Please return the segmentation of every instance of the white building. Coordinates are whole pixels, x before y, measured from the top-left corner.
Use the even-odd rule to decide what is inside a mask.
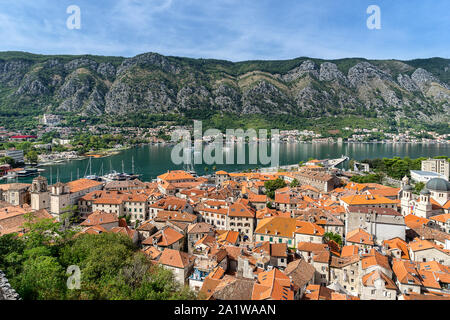
[[[0,157],[9,157],[13,159],[16,163],[24,163],[24,154],[23,150],[9,149],[11,150],[4,150],[0,151]]]
[[[426,160],[423,160],[421,164],[421,168],[423,172],[424,171],[434,172],[444,176],[444,179],[449,180],[450,172],[450,164],[448,160],[446,159],[430,159]]]
[[[429,171],[414,170],[410,170],[410,172],[412,180],[425,183],[434,178],[440,178],[448,180],[445,176],[435,172]]]

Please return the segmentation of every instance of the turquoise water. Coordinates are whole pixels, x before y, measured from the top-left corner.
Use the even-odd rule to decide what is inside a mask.
[[[279,165],[286,165],[293,164],[313,158],[321,159],[330,158],[338,158],[345,155],[356,160],[360,160],[386,157],[391,158],[395,156],[415,158],[422,157],[432,157],[441,155],[450,156],[450,144],[422,144],[400,143],[392,144],[372,143],[285,143],[280,145],[279,160]],[[148,181],[170,169],[183,169],[183,165],[174,165],[171,159],[171,153],[173,146],[167,145],[145,145],[122,151],[118,155],[102,158],[92,158],[92,174],[99,174],[103,163],[103,173],[108,173],[111,169],[122,172],[122,161],[125,172],[132,172],[132,159],[134,159],[135,173],[143,174],[141,180]],[[69,161],[54,165],[40,167],[46,170],[41,174],[48,178],[50,182],[56,182],[58,177],[61,182],[66,182],[89,173],[88,168],[89,159]],[[216,170],[224,170],[230,172],[269,165],[248,164],[249,144],[234,144],[236,158],[238,148],[242,148],[247,156],[246,164],[234,164],[230,165],[216,164]],[[213,165],[202,164],[194,166],[198,174],[206,174],[213,171]],[[20,182],[30,182],[32,177],[19,179]],[[205,171],[206,166],[209,170]]]

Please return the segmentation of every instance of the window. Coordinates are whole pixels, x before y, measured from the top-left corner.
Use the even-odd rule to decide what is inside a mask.
[[[282,239],[280,237],[278,240],[279,243],[282,243]]]
[[[260,236],[260,240],[263,241],[264,241],[264,236]]]

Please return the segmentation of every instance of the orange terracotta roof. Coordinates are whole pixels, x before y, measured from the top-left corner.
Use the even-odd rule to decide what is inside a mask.
[[[446,223],[449,219],[450,221],[450,213],[445,213],[447,214],[442,214],[434,216],[433,216],[429,219],[434,220],[442,223]]]
[[[169,246],[182,239],[183,235],[175,230],[169,227],[166,228],[161,230],[146,239],[142,242],[142,244],[149,245],[153,245],[153,239],[156,239],[158,247],[159,246]]]
[[[361,191],[367,188],[365,185],[353,182],[351,182],[344,186],[344,189],[352,190]]]
[[[216,171],[215,174],[218,175],[227,175],[229,174],[225,171],[221,170],[220,171]]]
[[[184,222],[193,223],[197,220],[197,216],[196,215],[185,212],[180,213],[179,211],[170,211],[162,210],[157,213],[157,216],[153,219],[158,222],[161,221],[179,221]]]
[[[156,208],[171,211],[178,211],[184,209],[187,204],[187,200],[178,198],[176,197],[169,197],[161,199],[149,206],[151,208]]]
[[[154,246],[150,246],[147,248],[142,250],[146,255],[150,257],[150,259],[156,259],[160,256],[162,252],[155,247]]]
[[[354,245],[348,245],[343,247],[341,253],[341,257],[349,257],[358,254],[359,250],[358,246]]]
[[[372,249],[370,254],[362,258],[361,261],[362,269],[364,270],[372,266],[380,266],[386,269],[387,270],[391,270],[388,257],[383,255],[377,251],[373,249]]]
[[[270,217],[272,218],[267,218],[259,220],[255,233],[260,234],[279,236],[290,238],[293,238],[296,228],[296,221],[294,218],[278,217]]]
[[[450,250],[446,250],[444,249],[432,242],[427,240],[421,240],[417,238],[412,241],[408,243],[410,250],[414,252],[419,251],[431,249],[436,249],[447,254],[448,255],[450,255]]]
[[[247,194],[248,194],[248,200],[251,202],[262,203],[266,203],[268,201],[268,197],[265,195],[261,195],[255,194],[249,191]]]
[[[206,277],[203,282],[202,287],[200,290],[200,292],[204,295],[205,299],[205,300],[209,300],[212,296],[214,294],[215,290],[221,282],[221,280],[217,279],[209,278],[211,277]]]
[[[254,218],[255,216],[255,211],[251,208],[241,203],[237,202],[231,205],[230,206],[228,212],[228,216],[233,217],[243,217]]]
[[[373,236],[364,230],[359,228],[358,228],[347,233],[346,237],[346,241],[349,242],[363,244],[374,245]]]
[[[174,171],[169,171],[159,176],[158,175],[158,179],[169,181],[186,180],[195,180],[195,179],[192,175],[185,171],[181,170],[172,170]]]
[[[324,251],[328,249],[328,245],[326,244],[315,243],[307,242],[299,242],[297,245],[297,250],[300,251],[311,252],[315,252]]]
[[[217,241],[222,244],[233,244],[233,245],[237,244],[237,243],[239,236],[239,232],[235,231],[228,230],[222,233],[217,237]]]
[[[324,286],[312,284],[311,284],[306,287],[306,288],[303,300],[331,300],[332,298],[332,293],[335,292],[335,291]]]
[[[384,204],[395,204],[398,202],[382,196],[374,195],[352,195],[350,196],[346,196],[341,198],[340,200],[341,200],[349,205],[365,205]]]
[[[275,268],[270,271],[265,271],[258,274],[258,283],[254,283],[252,294],[252,300],[294,300],[294,293],[291,287],[291,282],[288,276],[281,271]]]
[[[368,190],[367,192],[372,195],[377,195],[387,197],[397,197],[400,190],[400,188],[395,188],[387,187],[389,188],[378,189]]]
[[[412,214],[408,214],[410,215],[406,215],[404,219],[407,227],[412,229],[413,228],[419,227],[423,225],[426,225],[429,221],[429,219],[424,218],[416,216]]]
[[[392,279],[391,279],[386,275],[382,272],[378,270],[375,270],[363,276],[362,279],[363,285],[367,287],[375,287],[375,284],[374,284],[376,280],[380,279],[384,281],[385,287],[386,289],[397,290],[397,287]]]
[[[392,239],[383,241],[383,245],[388,247],[388,249],[398,249],[402,252],[401,257],[402,259],[406,259],[408,260],[410,259],[408,247],[407,243],[403,240],[397,237]]]
[[[310,222],[297,220],[296,223],[297,228],[294,233],[302,234],[318,236],[323,236],[325,232],[325,230],[320,226],[314,223]]]
[[[98,211],[95,211],[87,217],[88,218],[79,225],[84,226],[89,226],[105,224],[113,223],[117,222],[118,224],[118,218],[116,214],[112,213],[105,213],[107,212],[96,210]]]
[[[135,234],[138,231],[128,228],[127,226],[121,227],[123,226],[117,226],[119,227],[114,227],[110,229],[110,232],[113,233],[118,233],[126,236],[132,239],[134,238]]]
[[[195,257],[187,253],[176,250],[165,248],[160,257],[158,261],[161,264],[177,268],[183,269],[187,267],[192,263],[194,262],[195,258]]]
[[[81,179],[75,180],[67,183],[67,187],[68,186],[71,193],[79,192],[80,191],[94,187],[104,184],[101,182],[83,178]]]

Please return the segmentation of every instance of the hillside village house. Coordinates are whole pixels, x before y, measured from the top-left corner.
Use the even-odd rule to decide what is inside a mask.
[[[388,208],[396,210],[397,206],[397,201],[382,196],[376,195],[350,195],[352,196],[347,196],[340,198],[340,203],[347,211],[349,206],[360,207],[383,208]]]
[[[139,193],[129,191],[101,190],[96,190],[85,195],[78,200],[78,207],[82,217],[86,217],[86,215],[94,211],[104,211],[110,213],[114,213],[118,216],[129,216],[132,223],[139,221],[145,221],[148,217],[148,201],[149,195],[143,192]]]
[[[188,253],[192,253],[193,252],[195,243],[206,236],[214,236],[214,228],[212,225],[202,222],[198,223],[192,224],[188,226],[187,235]]]
[[[170,227],[166,227],[146,238],[142,243],[145,249],[149,246],[153,246],[157,248],[157,249],[161,251],[167,248],[177,250],[182,250],[184,245],[184,235],[181,233]]]
[[[385,240],[391,239],[395,237],[398,237],[404,240],[405,238],[405,224],[404,217],[394,209],[370,207],[350,206],[346,208],[348,211],[345,216],[345,222],[346,232],[360,228],[366,231],[374,237],[375,243],[380,244]]]
[[[236,203],[229,206],[226,218],[226,229],[238,232],[242,235],[243,239],[253,239],[253,233],[255,226],[255,210],[241,203]]]
[[[434,216],[433,215],[430,219],[434,221],[441,231],[448,233],[450,233],[450,213],[445,213],[447,214],[443,214]]]
[[[194,265],[195,257],[187,253],[169,248],[165,248],[159,258],[158,263],[167,269],[173,271],[174,276],[177,283],[183,285],[187,284],[187,280],[189,275],[192,271]]]
[[[357,250],[352,252],[348,255],[344,254],[344,247],[341,254],[341,257],[331,257],[330,266],[330,283],[336,283],[340,285],[347,293],[356,296],[361,294],[360,273],[360,258]],[[351,246],[348,248],[351,250]]]
[[[296,172],[292,172],[286,173],[285,179],[291,183],[295,178],[301,185],[309,185],[318,189],[324,192],[329,192],[335,188],[335,186],[339,185],[339,181],[337,177],[333,174],[322,171],[315,170],[311,170],[310,168],[305,167],[300,170]]]
[[[409,243],[409,253],[412,261],[421,262],[425,262],[436,261],[443,265],[450,266],[450,250],[446,250],[435,244],[427,240],[417,239]]]
[[[51,186],[50,201],[50,213],[55,217],[59,218],[60,215],[65,212],[66,208],[73,205],[76,205],[79,199],[90,192],[97,190],[101,190],[103,186],[103,183],[95,181],[88,179],[81,179],[73,181],[67,183],[63,183],[59,182]]]
[[[186,199],[182,199],[170,196],[159,200],[149,206],[149,218],[155,218],[160,211],[177,211],[182,212],[193,213],[193,209]]]
[[[30,195],[28,192],[30,188],[31,184],[19,183],[13,183],[11,184],[0,184],[0,200],[10,203],[12,205],[17,206],[29,203],[30,199]]]
[[[296,248],[295,239],[296,221],[294,218],[280,217],[272,217],[259,220],[255,232],[255,241],[267,241],[271,243],[286,243],[289,248]]]
[[[295,239],[295,243],[301,242],[322,243],[323,241],[323,236],[325,232],[323,228],[316,224],[311,222],[303,221],[296,221]]]

